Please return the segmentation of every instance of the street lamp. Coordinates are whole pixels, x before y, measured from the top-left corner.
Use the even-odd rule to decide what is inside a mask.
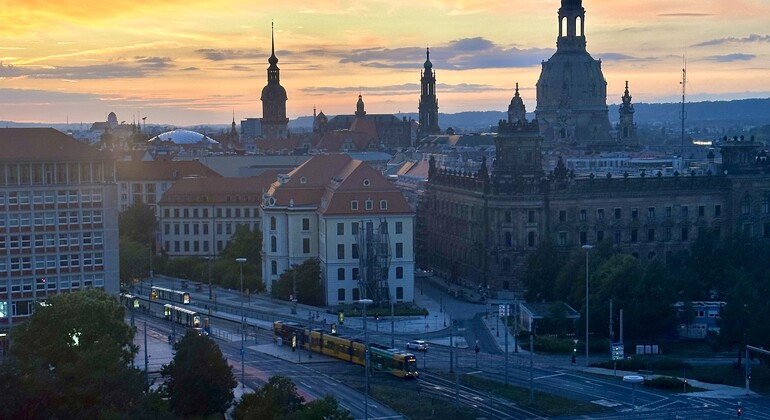
[[[589,311],[589,271],[588,260],[589,250],[593,249],[593,246],[589,244],[586,244],[581,247],[585,251],[586,265],[586,275],[585,282],[586,286],[585,305],[585,316],[586,320],[585,337],[585,365],[588,366],[589,364]]]
[[[209,297],[209,301],[213,299],[212,285],[211,266],[211,261],[213,258],[213,256],[206,256],[205,259],[207,260],[208,278]]]
[[[365,405],[364,409],[365,413],[365,420],[368,420],[368,401],[369,379],[369,362],[369,348],[367,326],[367,319],[366,310],[367,306],[374,302],[370,299],[361,299],[357,302],[363,306],[362,312],[363,316],[364,342],[365,344]]]
[[[244,357],[245,351],[244,347],[245,341],[245,316],[243,306],[243,265],[248,260],[245,258],[236,258],[236,262],[239,264],[240,272],[240,292],[241,294],[240,299],[240,303],[242,319],[242,337],[240,355],[241,353],[241,378],[242,390],[245,389],[245,364]]]

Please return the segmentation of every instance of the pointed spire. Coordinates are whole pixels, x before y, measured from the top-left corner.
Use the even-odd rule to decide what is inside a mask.
[[[519,91],[519,86],[518,82],[516,82],[515,87],[515,97],[519,97],[520,96]]]
[[[268,61],[273,66],[277,65],[278,61],[278,59],[275,54],[274,30],[274,22],[271,22],[271,55]]]
[[[426,60],[424,64],[424,68],[429,71],[432,67],[432,63],[430,60],[430,50],[428,46],[426,49]]]

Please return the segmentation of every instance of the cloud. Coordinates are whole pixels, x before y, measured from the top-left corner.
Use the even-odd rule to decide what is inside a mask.
[[[707,60],[718,62],[725,62],[744,61],[748,61],[756,58],[756,55],[751,54],[733,53],[734,54],[720,55],[705,57],[706,61]]]
[[[529,67],[540,64],[542,60],[551,56],[555,50],[538,48],[526,49],[521,49],[514,46],[507,47],[499,45],[481,37],[465,38],[451,41],[444,46],[432,47],[431,52],[431,60],[436,68],[454,70],[463,70],[493,68],[518,68]],[[356,63],[365,67],[403,69],[412,69],[425,60],[425,49],[420,47],[405,47],[392,49],[384,48],[372,48],[355,50],[340,59],[340,63]]]
[[[624,61],[633,61],[640,60],[640,58],[620,53],[605,53],[601,54],[594,54],[603,60]]]
[[[658,16],[663,17],[701,17],[714,16],[713,14],[707,13],[667,13],[663,14],[658,14]]]
[[[244,50],[222,49],[199,49],[194,51],[199,54],[204,58],[211,61],[220,61],[244,59],[266,58],[268,56],[266,52],[261,50]]]
[[[0,77],[25,77],[33,79],[51,79],[84,80],[132,78],[142,78],[169,68],[173,67],[173,60],[168,57],[155,57],[140,56],[130,59],[122,59],[111,63],[82,66],[60,66],[56,67],[3,65],[0,62]]]
[[[191,66],[192,67],[188,67],[180,69],[180,71],[197,71],[201,69],[199,67]]]
[[[16,106],[34,104],[44,104],[54,102],[61,103],[84,102],[94,101],[98,99],[97,95],[82,93],[76,93],[53,91],[4,88],[0,88],[0,103]]]
[[[398,85],[371,86],[367,87],[356,87],[352,86],[338,87],[329,86],[321,87],[306,87],[301,90],[309,95],[342,94],[353,94],[357,92],[361,92],[363,96],[382,96],[398,94],[412,94],[420,91],[420,85],[416,83],[407,83]],[[490,85],[462,83],[454,85],[438,83],[436,88],[439,94],[451,92],[459,93],[468,92],[487,92],[497,90],[510,90],[508,89],[500,89]]]
[[[751,35],[742,38],[734,37],[730,37],[710,40],[705,42],[693,45],[694,47],[709,46],[721,45],[729,43],[770,43],[770,35],[749,34]]]

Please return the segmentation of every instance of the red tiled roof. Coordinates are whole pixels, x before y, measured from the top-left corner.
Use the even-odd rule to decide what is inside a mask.
[[[287,175],[291,178],[284,183],[274,182],[267,194],[276,199],[276,206],[288,206],[291,202],[295,206],[304,206],[319,207],[322,214],[389,214],[412,213],[401,192],[378,172],[365,162],[354,160],[347,155],[323,155],[315,156]],[[359,210],[353,212],[350,208],[350,200],[359,200]],[[365,210],[365,200],[372,200],[374,205],[372,210]],[[380,200],[387,200],[388,208],[384,210],[380,209]],[[365,186],[364,180],[368,181]]]
[[[278,175],[277,171],[266,171],[254,177],[227,178],[223,177],[203,178],[185,178],[174,183],[172,187],[167,190],[160,202],[161,206],[176,203],[234,203],[238,202],[245,203],[261,203],[263,195]]]
[[[165,180],[180,180],[186,177],[193,177],[218,178],[222,176],[210,168],[197,161],[119,161],[117,164],[117,177],[118,181],[142,181]]]
[[[0,160],[9,161],[78,161],[111,160],[110,155],[79,141],[53,128],[0,128]]]

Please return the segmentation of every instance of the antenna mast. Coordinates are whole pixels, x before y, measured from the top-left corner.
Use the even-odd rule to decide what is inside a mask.
[[[686,61],[686,57],[683,57],[682,82],[681,80],[680,84],[682,85],[682,99],[680,115],[681,123],[681,139],[680,154],[683,160],[684,159],[685,129],[685,121],[687,117],[685,109],[686,88],[687,78]]]

